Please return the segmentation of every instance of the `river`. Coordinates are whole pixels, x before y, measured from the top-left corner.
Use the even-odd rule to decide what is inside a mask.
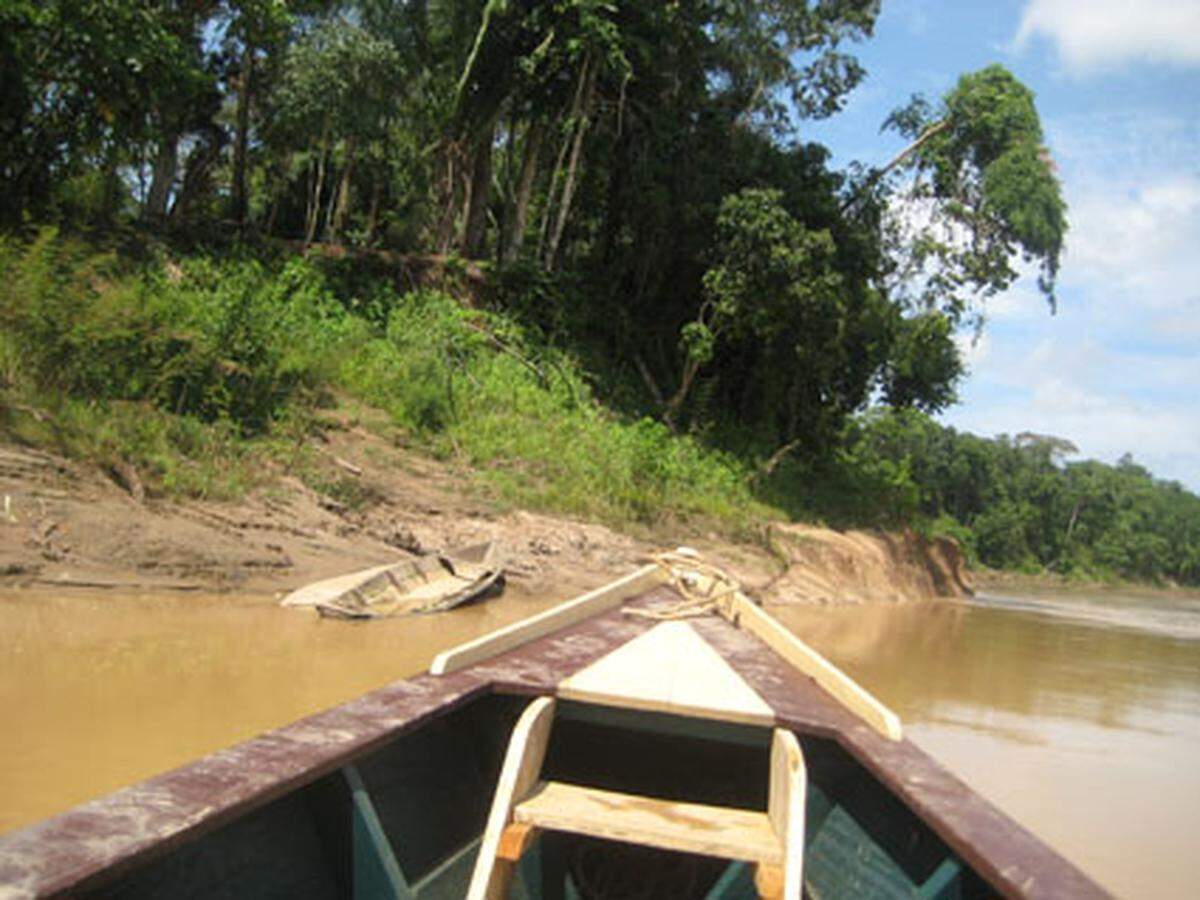
[[[982,596],[971,603],[772,608],[786,624],[852,674],[901,715],[909,737],[1111,889],[1124,896],[1193,897],[1200,870],[1195,834],[1200,824],[1200,601],[1146,596],[1064,594],[1016,597]],[[0,596],[0,718],[6,725],[0,746],[0,831],[11,829],[425,668],[436,651],[544,608],[556,598],[524,594],[517,587],[499,600],[443,615],[366,623],[326,622],[306,611],[280,610],[270,598],[14,593]]]
[[[1125,897],[1195,897],[1200,871],[1196,834],[1200,824],[1200,598],[1065,594],[1019,597],[982,595],[972,602],[772,609],[781,620],[875,693],[903,719],[906,735],[991,800],[1114,892]]]

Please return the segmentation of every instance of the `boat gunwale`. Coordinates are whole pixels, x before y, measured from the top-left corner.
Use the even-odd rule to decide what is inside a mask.
[[[556,695],[558,683],[654,625],[611,608],[445,675],[422,674],[392,684],[0,837],[0,886],[39,896],[97,887],[290,792],[306,786],[440,716],[490,695]],[[895,741],[878,734],[805,675],[774,653],[757,637],[715,617],[692,620],[692,624],[775,711],[776,724],[800,735],[831,739],[891,791],[991,885],[1009,896],[1109,896],[1088,876],[906,739]],[[626,602],[636,606],[677,602],[679,595],[668,585],[657,585]]]
[[[308,786],[348,764],[359,761],[399,737],[475,701],[497,693],[491,683],[464,675],[436,689],[395,697],[396,689],[420,681],[447,681],[424,675],[390,684],[358,698],[285,725],[0,836],[0,888],[14,891],[16,896],[60,896],[101,887],[134,868],[150,862],[292,792]],[[408,717],[352,734],[345,719],[355,706],[370,706],[396,699],[429,701]],[[254,758],[259,757],[260,768],[279,769],[281,755],[308,749],[315,757],[287,773],[263,780],[255,775]],[[139,808],[152,810],[140,831],[131,834],[131,819]],[[377,716],[362,716],[362,724],[369,726]],[[344,740],[339,746],[326,741],[330,736]],[[214,801],[212,789],[225,792]]]

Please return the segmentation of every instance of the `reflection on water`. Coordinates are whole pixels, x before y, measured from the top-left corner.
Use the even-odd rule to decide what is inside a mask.
[[[17,827],[264,731],[287,723],[426,668],[436,652],[543,609],[559,597],[528,597],[510,586],[502,600],[463,608],[451,614],[365,622],[321,620],[312,610],[281,610],[272,599],[186,596],[163,597],[21,594],[0,597],[0,719],[5,737],[0,743],[0,832]]]
[[[1200,869],[1194,833],[1200,824],[1200,604],[1184,600],[1058,595],[1022,598],[984,597],[970,604],[871,605],[827,608],[774,607],[771,611],[899,712],[909,737],[1111,889],[1124,896],[1194,897]]]
[[[1200,818],[1200,603],[1143,598],[1060,596],[982,598],[972,603],[772,608],[782,621],[864,683],[903,717],[907,734],[975,787],[1111,888],[1126,896],[1193,896],[1200,869],[1194,838]],[[305,610],[280,610],[270,599],[20,594],[0,597],[0,800],[0,831],[26,823],[424,669],[437,651],[544,608],[572,591],[565,585],[555,597],[531,597],[512,587],[499,599],[442,615],[361,623],[325,621]]]

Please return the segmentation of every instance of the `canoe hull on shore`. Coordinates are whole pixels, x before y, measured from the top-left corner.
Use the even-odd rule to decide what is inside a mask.
[[[372,619],[419,613],[443,612],[481,598],[504,587],[504,570],[492,541],[449,551],[378,566],[314,583],[292,592],[281,600],[281,606],[313,608],[323,617],[342,619]]]

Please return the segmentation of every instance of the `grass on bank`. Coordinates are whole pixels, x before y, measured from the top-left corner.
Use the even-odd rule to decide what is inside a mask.
[[[592,374],[547,333],[568,334],[554,323],[565,298],[537,284],[503,292],[503,309],[475,308],[436,290],[398,291],[395,269],[242,249],[175,257],[156,245],[135,245],[135,254],[100,252],[91,244],[45,229],[28,240],[0,239],[0,437],[94,462],[127,486],[153,495],[232,499],[287,472],[353,509],[375,502],[356,483],[329,469],[313,446],[315,434],[357,406],[386,419],[405,444],[463,465],[498,501],[628,526],[656,527],[683,522],[738,538],[761,538],[763,519],[804,519],[841,527],[913,527],[929,536],[954,536],[975,563],[1030,573],[1052,570],[1070,578],[1132,579],[1196,585],[1200,579],[1200,500],[1177,484],[1160,482],[1131,462],[1054,464],[1044,441],[988,440],[944,428],[915,411],[869,413],[850,419],[843,441],[819,461],[786,458],[765,478],[752,451],[730,454],[645,418],[618,415],[598,400]]]
[[[621,419],[597,403],[586,374],[573,358],[499,313],[470,309],[439,291],[398,292],[383,278],[340,279],[319,261],[294,256],[265,259],[247,254],[172,260],[161,250],[136,263],[47,229],[28,242],[0,242],[0,426],[10,439],[90,460],[113,471],[132,465],[151,494],[233,499],[282,470],[306,469],[306,446],[322,412],[342,394],[383,410],[417,447],[470,465],[500,498],[515,504],[578,515],[618,525],[651,525],[673,519],[703,519],[729,531],[741,531],[767,509],[751,497],[748,467],[736,458],[671,433],[658,421]]]

